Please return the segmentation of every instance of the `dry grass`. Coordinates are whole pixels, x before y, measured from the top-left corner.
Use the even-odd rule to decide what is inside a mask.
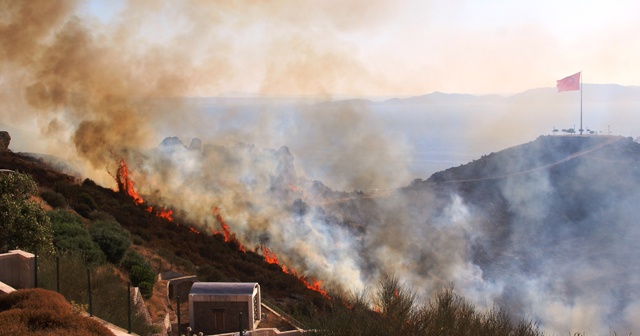
[[[309,322],[314,335],[348,336],[363,335],[373,336],[378,335],[429,335],[472,336],[476,335],[511,336],[539,336],[544,335],[533,322],[518,320],[503,310],[495,308],[487,311],[479,309],[457,294],[451,289],[446,289],[438,293],[424,305],[419,305],[415,294],[398,283],[397,279],[391,278],[381,283],[372,300],[367,299],[368,295],[364,293],[350,298],[334,298],[331,312]]]

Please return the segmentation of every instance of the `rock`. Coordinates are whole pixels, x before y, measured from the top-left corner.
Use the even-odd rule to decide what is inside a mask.
[[[11,138],[8,132],[6,131],[0,131],[0,152],[4,152],[9,151],[9,146]]]
[[[202,143],[200,139],[198,138],[193,138],[189,147],[189,150],[194,150],[201,151],[202,149]]]

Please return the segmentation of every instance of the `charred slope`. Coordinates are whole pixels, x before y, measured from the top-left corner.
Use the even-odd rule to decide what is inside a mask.
[[[174,266],[176,270],[188,273],[198,273],[204,281],[244,281],[259,282],[266,297],[286,303],[281,308],[293,310],[304,311],[313,304],[317,307],[325,306],[326,300],[320,293],[309,289],[297,276],[284,273],[280,266],[266,262],[263,256],[253,251],[251,246],[243,252],[237,240],[226,241],[222,234],[213,234],[208,231],[199,232],[195,229],[198,225],[189,221],[178,210],[177,218],[172,222],[146,210],[151,205],[146,203],[136,204],[130,196],[98,185],[89,179],[80,179],[60,172],[44,160],[20,153],[2,152],[0,156],[0,168],[18,171],[32,175],[39,187],[53,190],[63,195],[72,209],[81,203],[81,199],[87,195],[95,201],[98,211],[102,211],[110,214],[135,237],[143,238],[143,245]]]

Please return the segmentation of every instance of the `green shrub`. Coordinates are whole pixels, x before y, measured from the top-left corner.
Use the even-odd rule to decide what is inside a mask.
[[[205,265],[197,269],[197,276],[200,281],[211,282],[217,282],[226,280],[226,276],[218,269],[209,264]]]
[[[83,193],[79,195],[78,200],[78,204],[83,204],[89,207],[92,211],[97,209],[97,205],[94,199],[90,195],[86,193]]]
[[[91,214],[93,211],[90,207],[85,204],[79,204],[75,206],[74,209],[78,214],[85,218],[89,218]]]
[[[143,298],[148,299],[152,296],[154,283],[153,283],[145,281],[140,283],[139,282],[138,286],[143,297]]]
[[[46,190],[40,193],[40,197],[48,203],[51,207],[56,208],[65,208],[69,205],[65,197],[61,194],[54,191]]]
[[[42,251],[47,251],[53,249],[52,240],[51,223],[46,213],[38,203],[31,201],[31,197],[37,195],[37,187],[30,175],[19,173],[5,173],[0,175],[0,253],[8,250],[17,248],[33,252],[37,247]]]
[[[130,274],[130,280],[133,285],[139,287],[144,297],[148,299],[151,295],[157,276],[156,274],[150,265],[140,254],[133,250],[129,250],[122,261],[122,266],[128,270]]]
[[[135,234],[131,236],[131,240],[133,244],[138,246],[143,245],[145,241],[140,235]]]
[[[147,261],[140,254],[134,250],[129,250],[125,255],[121,263],[122,266],[129,271],[130,271],[133,266],[137,265],[141,266],[148,265]]]
[[[106,256],[107,260],[117,265],[122,259],[130,244],[129,238],[130,234],[120,226],[120,224],[112,220],[98,220],[91,224],[89,231],[94,240],[100,247]]]
[[[130,280],[134,286],[140,286],[141,283],[145,282],[153,284],[155,283],[156,275],[154,271],[150,267],[142,265],[135,265],[131,268],[130,275]]]
[[[53,238],[54,246],[59,252],[70,253],[75,253],[83,256],[85,263],[98,265],[104,263],[106,258],[99,245],[93,240],[91,235],[84,227],[81,218],[71,212],[63,210],[54,210],[47,213],[52,222]]]

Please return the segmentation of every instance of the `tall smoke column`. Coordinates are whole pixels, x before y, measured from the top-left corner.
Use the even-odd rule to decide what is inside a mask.
[[[323,255],[334,241],[347,247],[353,243],[348,231],[335,229],[320,216],[303,216],[292,221],[287,209],[299,195],[293,194],[274,199],[271,190],[300,182],[289,165],[280,163],[292,156],[287,149],[275,153],[281,160],[269,160],[271,152],[251,147],[231,147],[234,142],[273,142],[284,130],[277,128],[263,130],[261,125],[271,124],[269,115],[256,129],[243,132],[246,138],[239,139],[231,132],[223,132],[205,140],[226,145],[239,153],[235,156],[215,147],[204,148],[202,158],[198,153],[177,151],[168,155],[138,152],[158,143],[161,136],[154,133],[155,127],[180,133],[198,126],[205,130],[218,121],[185,113],[178,102],[176,110],[156,109],[167,98],[218,92],[224,82],[224,90],[232,90],[247,82],[255,82],[257,92],[270,95],[289,94],[330,98],[334,92],[368,93],[386,85],[361,66],[351,45],[337,35],[375,25],[389,12],[386,3],[369,4],[354,20],[352,12],[361,2],[325,2],[311,6],[287,3],[252,3],[249,11],[243,2],[220,2],[213,6],[198,4],[155,4],[139,1],[126,2],[117,19],[105,24],[98,18],[76,15],[85,3],[77,1],[30,1],[26,2],[3,2],[3,15],[0,24],[0,39],[7,47],[2,51],[3,72],[13,89],[19,88],[16,107],[9,117],[15,120],[36,119],[44,137],[61,146],[49,148],[51,154],[85,160],[91,168],[83,172],[103,183],[113,183],[104,168],[115,171],[116,158],[125,158],[138,191],[148,200],[183,210],[188,219],[213,225],[211,207],[220,206],[228,220],[247,242],[259,242],[268,238],[274,244],[285,242],[290,245],[278,249],[291,254],[291,261],[303,272],[312,272],[321,278],[337,274],[346,276],[336,282],[361,284],[357,262],[337,252]],[[405,171],[403,164],[407,148],[401,139],[394,139],[384,132],[383,125],[370,126],[359,107],[345,106],[342,113],[331,113],[303,104],[291,130],[285,130],[304,152],[317,146],[329,151],[348,149],[348,155],[327,163],[327,175],[341,176],[335,183],[340,188],[369,188],[402,183]],[[170,19],[177,24],[168,37],[159,37],[149,32],[160,22]],[[350,171],[349,154],[361,154],[359,169]],[[267,35],[256,42],[254,35],[256,29]],[[282,182],[277,179],[288,172]],[[261,29],[267,23],[272,29]],[[174,190],[182,190],[179,198]]]
[[[37,120],[40,130],[48,139],[50,153],[88,160],[92,168],[87,174],[103,176],[100,181],[107,184],[110,178],[100,171],[113,162],[110,152],[120,152],[124,148],[147,148],[158,143],[162,136],[155,133],[154,129],[179,132],[203,125],[201,118],[177,108],[172,111],[152,108],[160,98],[200,95],[210,96],[228,91],[252,89],[263,94],[331,97],[334,92],[367,93],[387,87],[384,82],[376,78],[358,61],[356,49],[341,35],[377,26],[390,10],[389,3],[367,4],[355,19],[351,11],[363,5],[360,1],[323,2],[311,6],[286,2],[260,3],[218,2],[214,5],[199,3],[156,3],[132,1],[113,6],[117,12],[106,22],[87,14],[87,9],[95,4],[81,1],[3,1],[0,25],[0,40],[3,46],[0,56],[5,86],[21,94],[5,96],[11,122],[26,124]],[[244,142],[267,142],[277,136],[278,131],[262,131],[256,126],[254,132],[246,130]],[[228,144],[233,134],[217,134],[215,138]],[[67,150],[69,142],[73,143],[76,152]],[[160,22],[172,22],[170,31]]]

